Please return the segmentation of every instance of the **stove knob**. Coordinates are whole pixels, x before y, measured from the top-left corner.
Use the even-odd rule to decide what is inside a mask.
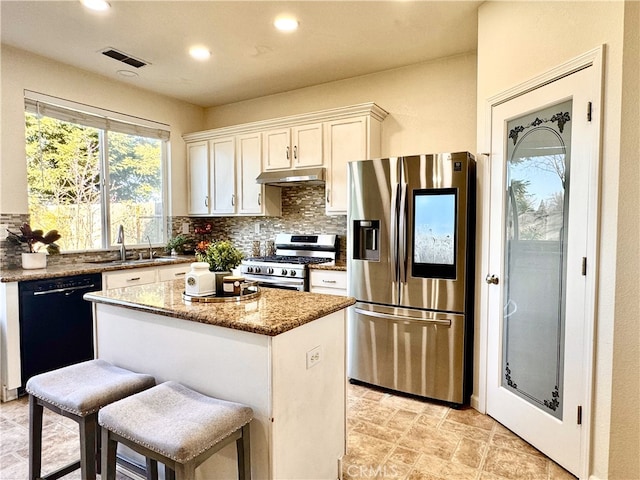
[[[290,272],[290,276],[294,277],[295,275],[296,277],[296,272],[297,271],[293,270]]]
[[[254,267],[248,266],[246,270],[248,274],[249,273],[253,273],[254,269],[252,268]]]
[[[286,269],[282,269],[281,274],[283,275],[287,275],[287,273],[288,273]]]
[[[259,273],[261,272],[261,268],[259,267],[255,267],[255,273]]]
[[[271,267],[270,266],[267,270],[268,275],[269,274],[273,274],[274,273],[274,269]]]

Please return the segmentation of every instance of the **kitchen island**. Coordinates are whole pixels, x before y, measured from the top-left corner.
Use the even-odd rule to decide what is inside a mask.
[[[204,394],[249,405],[253,408],[255,417],[251,425],[251,458],[253,479],[336,479],[339,475],[339,460],[345,452],[346,429],[345,420],[345,308],[354,303],[352,298],[264,288],[256,298],[222,303],[197,303],[183,300],[184,282],[179,280],[85,294],[85,299],[93,302],[94,310],[96,356],[122,367],[154,375],[158,383],[169,380],[177,381]],[[197,477],[211,479],[237,478],[235,445],[228,445],[199,468]]]

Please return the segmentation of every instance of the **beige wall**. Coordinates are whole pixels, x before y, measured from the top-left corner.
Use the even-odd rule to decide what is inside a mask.
[[[623,221],[634,215],[637,226],[638,182],[625,177],[626,172],[637,172],[638,149],[621,140],[621,127],[633,114],[625,109],[621,114],[622,105],[628,101],[637,107],[637,96],[622,98],[622,76],[624,17],[624,2],[486,2],[479,9],[478,80],[478,151],[488,151],[489,140],[486,121],[486,99],[561,64],[602,44],[606,45],[602,147],[600,251],[598,283],[594,385],[594,408],[592,420],[592,443],[591,474],[597,478],[638,478],[637,466],[633,476],[626,475],[638,461],[638,432],[630,433],[627,424],[639,425],[637,351],[638,338],[637,315],[638,281],[636,272],[618,268],[626,255],[626,249],[634,245],[636,253],[639,240],[637,229],[626,228]],[[612,383],[612,367],[619,364],[631,367],[636,366],[630,390],[636,392],[634,397],[625,399],[618,383]],[[617,289],[632,284],[631,298],[616,298]],[[628,199],[618,193],[621,185],[634,191]],[[625,58],[638,58],[637,45]],[[632,86],[630,81],[625,84],[624,95],[629,95]],[[625,409],[624,414],[611,412],[619,406]],[[634,337],[635,348],[623,339]],[[637,112],[636,108],[635,133],[637,139]]]
[[[637,277],[640,270],[640,2],[634,1],[625,4],[625,21],[623,83],[622,90],[623,96],[621,122],[621,161],[619,181],[615,314],[613,346],[614,350],[612,383],[611,424],[615,432],[610,441],[609,474],[610,479],[625,479],[640,478],[640,282]]]
[[[382,156],[391,156],[433,152],[460,151],[474,151],[475,146],[476,60],[475,52],[435,61],[307,88],[224,106],[207,109],[205,115],[205,125],[207,129],[272,118],[373,101],[390,113],[382,125]]]
[[[0,213],[28,213],[24,126],[24,106],[23,93],[25,89],[93,106],[171,125],[171,149],[170,154],[171,174],[172,214],[177,215],[186,214],[186,186],[185,147],[181,135],[201,129],[203,120],[203,108],[141,90],[116,81],[71,67],[10,47],[2,45],[0,62],[1,68],[0,197]]]

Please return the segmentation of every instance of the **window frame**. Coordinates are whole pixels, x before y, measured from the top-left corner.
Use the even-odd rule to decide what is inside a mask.
[[[115,132],[160,140],[160,172],[162,184],[161,195],[163,206],[161,220],[162,224],[163,238],[155,246],[164,245],[169,238],[168,223],[171,197],[169,193],[170,167],[169,159],[170,143],[170,126],[165,124],[63,99],[40,93],[24,90],[24,112],[39,115],[82,126],[95,128],[99,130],[100,165],[100,185],[101,197],[100,201],[101,217],[101,247],[79,250],[70,250],[64,253],[79,253],[87,251],[98,251],[115,249],[111,242],[111,214],[110,197],[108,193],[109,177],[109,132]],[[129,244],[135,246],[147,245],[144,243]]]

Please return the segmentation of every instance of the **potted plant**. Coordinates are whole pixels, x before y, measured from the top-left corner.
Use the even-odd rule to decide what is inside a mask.
[[[188,237],[182,234],[176,236],[171,238],[166,245],[165,250],[172,255],[185,253],[185,244],[192,242]]]
[[[231,274],[231,270],[240,264],[244,256],[240,251],[233,246],[231,242],[227,241],[219,241],[206,244],[202,242],[199,244],[199,248],[196,253],[196,257],[199,262],[207,262],[210,266],[210,271],[214,272],[216,276],[216,293],[222,292],[223,287],[222,278]]]
[[[24,244],[28,246],[29,252],[22,252],[22,269],[37,269],[46,267],[46,254],[60,254],[59,246],[55,242],[62,237],[57,230],[51,230],[45,234],[39,229],[33,230],[28,223],[24,223],[20,228],[20,233],[15,233],[7,229],[9,236],[6,238],[11,242],[17,245]],[[40,249],[46,245],[46,252],[41,252]]]

